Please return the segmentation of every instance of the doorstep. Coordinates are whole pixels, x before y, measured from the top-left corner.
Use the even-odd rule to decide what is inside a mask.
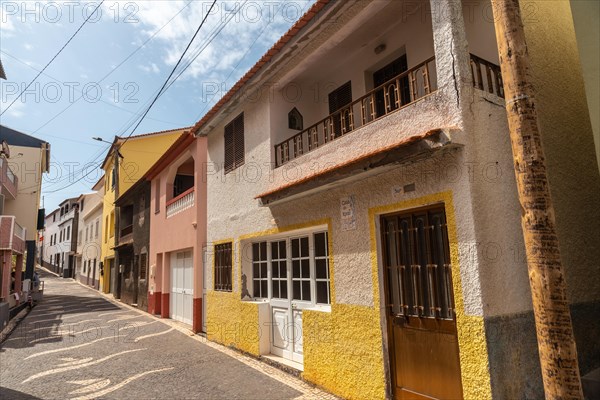
[[[271,354],[267,354],[265,355],[261,355],[260,359],[264,360],[265,362],[290,374],[299,377],[303,371],[303,364],[275,355]]]

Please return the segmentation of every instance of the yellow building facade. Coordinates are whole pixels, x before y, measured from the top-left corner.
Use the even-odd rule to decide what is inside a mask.
[[[101,250],[102,267],[101,272],[101,292],[108,293],[113,291],[111,281],[115,272],[115,230],[116,216],[115,201],[120,194],[124,193],[144,175],[147,171],[164,153],[187,128],[177,129],[133,136],[127,139],[116,136],[108,152],[102,166],[106,178],[104,190],[103,203]]]

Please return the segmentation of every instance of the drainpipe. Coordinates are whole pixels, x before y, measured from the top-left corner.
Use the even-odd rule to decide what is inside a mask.
[[[521,206],[521,222],[525,245],[542,375],[546,399],[583,399],[576,349],[556,228],[554,210],[549,190],[545,159],[535,105],[535,92],[529,76],[530,63],[523,24],[520,13],[519,0],[492,0],[494,19],[506,100],[506,105],[519,199]]]

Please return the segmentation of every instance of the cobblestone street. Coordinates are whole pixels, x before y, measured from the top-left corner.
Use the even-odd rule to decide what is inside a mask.
[[[111,301],[96,292],[70,280],[64,280],[44,273],[45,289],[44,300],[33,309],[0,347],[0,399],[247,399],[331,399],[335,398],[275,368],[216,344],[211,343],[170,321],[162,320]]]

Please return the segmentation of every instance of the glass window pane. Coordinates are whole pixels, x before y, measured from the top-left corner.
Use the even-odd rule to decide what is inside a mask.
[[[272,280],[272,297],[276,298],[280,298],[279,289],[279,282],[278,280],[274,280],[273,282]]]
[[[261,266],[261,278],[267,278],[267,265],[266,263],[262,263]]]
[[[272,262],[272,277],[274,278],[278,278],[279,276],[279,262],[275,261],[276,262]]]
[[[254,282],[253,280],[253,296],[256,297],[260,297],[260,281],[255,280]]]
[[[320,282],[316,282],[317,300],[316,298],[317,303],[324,304],[329,304],[328,292],[327,288],[328,284],[328,282],[318,281]]]
[[[293,299],[297,300],[301,300],[300,285],[300,281],[293,281]]]
[[[328,274],[327,261],[326,259],[316,259],[315,261],[315,265],[316,279],[326,279],[328,278]]]
[[[322,233],[318,233],[314,235],[315,247],[315,256],[318,257],[326,256],[326,234],[327,233],[323,232]]]
[[[298,258],[299,256],[299,239],[293,239],[291,240],[292,254],[292,258]]]
[[[309,301],[311,300],[310,285],[310,281],[302,281],[302,294],[303,300]]]
[[[280,261],[279,273],[280,271],[280,277],[283,278],[287,278],[287,273],[286,262],[282,261],[281,263]]]
[[[278,259],[279,253],[278,251],[279,247],[277,242],[272,242],[271,245],[271,258],[274,259]]]
[[[266,298],[268,295],[268,290],[267,286],[268,284],[268,280],[261,280],[261,297]]]
[[[258,269],[259,265],[258,264],[254,264],[253,267],[253,278],[259,278],[259,267]]]
[[[252,257],[253,261],[258,261],[259,259],[259,244],[257,243],[253,243],[252,248]]]
[[[287,282],[285,281],[280,281],[281,297],[279,298],[286,299],[288,298],[287,291]]]
[[[302,271],[302,277],[305,278],[310,278],[310,266],[308,258],[303,260],[301,260]]]
[[[307,257],[309,254],[309,242],[308,237],[305,237],[301,238],[301,254],[303,257]]]
[[[260,250],[261,260],[263,261],[267,260],[267,243],[265,242],[261,242],[260,245]]]
[[[292,261],[293,273],[293,278],[299,278],[300,276],[300,261],[298,260],[294,260]]]
[[[287,257],[286,245],[286,241],[284,240],[279,242],[279,252],[280,258],[284,259],[285,258]]]

